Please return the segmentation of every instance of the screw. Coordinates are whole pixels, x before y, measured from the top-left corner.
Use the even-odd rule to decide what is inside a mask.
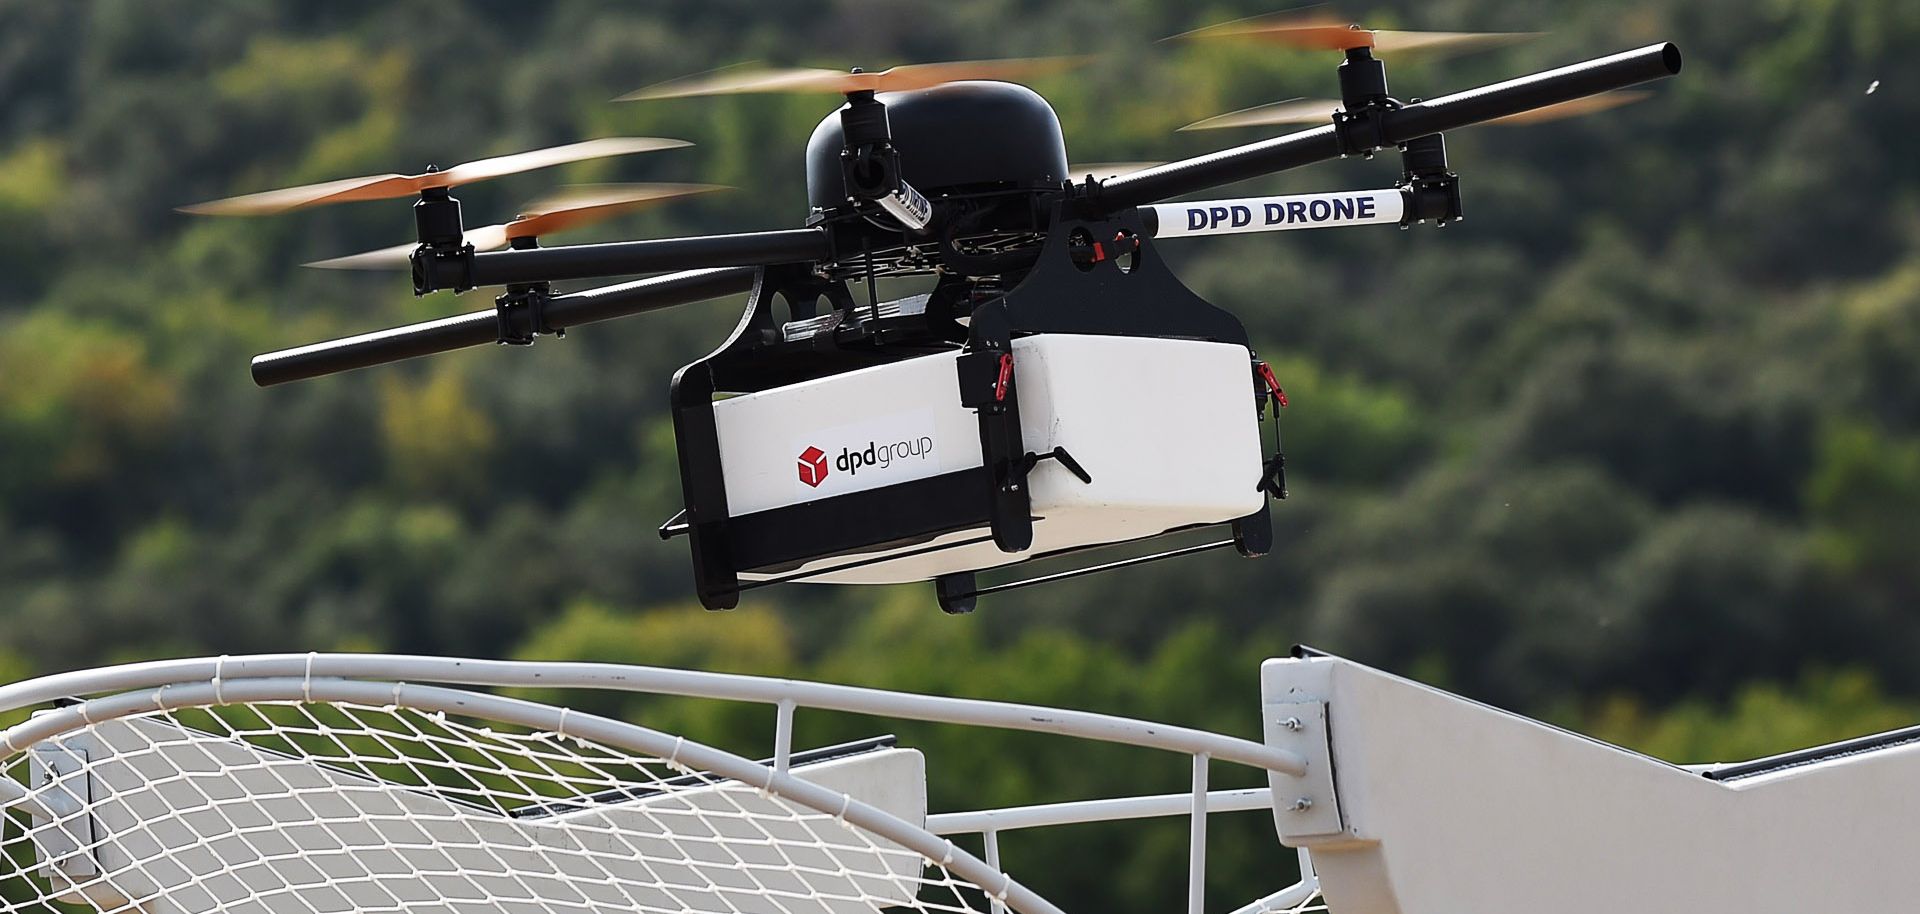
[[[1304,729],[1304,724],[1298,717],[1289,717],[1279,722],[1279,726],[1286,730],[1293,732],[1298,732]]]
[[[1313,805],[1312,799],[1306,797],[1296,798],[1289,808],[1292,812],[1304,812],[1310,810]]]

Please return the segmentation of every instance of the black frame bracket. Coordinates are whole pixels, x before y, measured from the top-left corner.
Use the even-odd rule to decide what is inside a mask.
[[[1409,140],[1401,146],[1403,177],[1400,185],[1406,204],[1401,224],[1404,228],[1427,220],[1441,226],[1464,219],[1459,179],[1449,168],[1444,137],[1440,134],[1431,134]]]
[[[565,336],[565,329],[549,326],[545,308],[551,297],[549,284],[535,284],[511,286],[494,300],[499,343],[505,345],[531,345],[539,335]]]
[[[934,214],[931,202],[902,178],[900,152],[893,142],[885,104],[877,100],[875,90],[857,90],[846,93],[847,103],[840,113],[844,142],[841,157],[843,183],[850,198],[858,203],[876,205],[909,232],[917,235],[926,233],[933,222]]]
[[[1021,553],[1032,547],[1033,533],[1030,495],[1026,486],[1025,449],[1021,429],[1014,353],[1010,336],[985,337],[975,336],[955,363],[962,406],[976,411],[982,460],[991,488],[986,494],[989,506],[990,528],[995,546],[1005,553]]]

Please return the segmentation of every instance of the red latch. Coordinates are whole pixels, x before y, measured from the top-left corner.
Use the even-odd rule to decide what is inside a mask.
[[[1272,369],[1265,361],[1257,363],[1257,371],[1260,377],[1277,403],[1279,407],[1284,408],[1290,404]]]
[[[997,380],[995,386],[995,398],[996,402],[1004,401],[1012,378],[1013,362],[1013,355],[1009,352],[1001,354],[999,363]]]

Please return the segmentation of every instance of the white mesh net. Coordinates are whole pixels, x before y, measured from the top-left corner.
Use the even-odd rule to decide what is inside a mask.
[[[1258,908],[1255,914],[1314,914],[1314,912],[1328,912],[1329,910],[1319,892],[1315,891],[1309,893],[1301,900],[1295,903],[1287,904],[1277,904]]]
[[[499,729],[439,714],[342,703],[271,702],[149,713],[95,723],[0,760],[0,774],[30,789],[0,809],[0,912],[47,912],[78,904],[104,912],[294,914],[424,911],[499,914],[694,912],[754,914],[853,914],[891,906],[929,912],[987,911],[991,903],[978,889],[885,839],[749,786],[570,737]],[[913,753],[881,751],[841,762],[839,780],[825,772],[816,781],[883,808],[913,791],[869,791],[893,796],[863,796],[860,785],[889,783],[888,766],[920,764]]]

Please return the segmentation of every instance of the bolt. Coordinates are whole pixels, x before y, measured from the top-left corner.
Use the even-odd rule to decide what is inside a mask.
[[[1313,801],[1306,797],[1296,798],[1289,808],[1292,812],[1304,812],[1310,810],[1313,805]]]
[[[1304,728],[1304,724],[1298,717],[1289,717],[1279,722],[1280,727],[1291,732],[1298,732]]]

